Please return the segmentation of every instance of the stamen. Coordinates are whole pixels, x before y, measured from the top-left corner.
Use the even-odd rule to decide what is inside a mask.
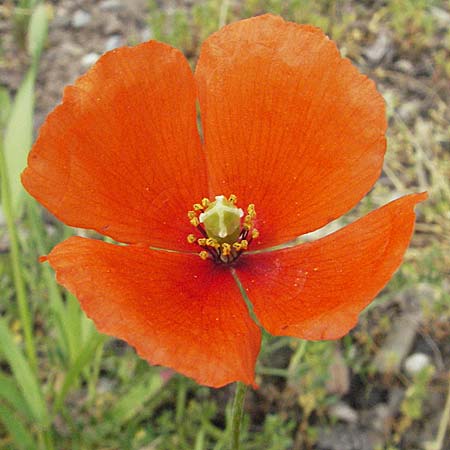
[[[239,242],[235,242],[234,244],[233,242],[233,247],[235,250],[240,251],[242,247],[242,244]]]
[[[223,256],[227,256],[231,254],[231,248],[230,244],[226,243],[223,243],[222,246],[222,254]]]
[[[245,216],[243,210],[236,206],[237,200],[236,195],[232,194],[227,198],[223,196],[216,196],[213,203],[206,197],[202,199],[200,203],[195,203],[192,210],[187,213],[190,222],[198,231],[202,237],[196,237],[195,234],[188,234],[187,241],[191,244],[195,244],[204,249],[199,252],[199,256],[204,260],[211,259],[217,264],[230,264],[237,260],[245,250],[247,250],[251,242],[259,236],[259,232],[254,226],[256,217],[255,204],[249,204]]]
[[[197,227],[200,223],[198,218],[196,217],[195,217],[191,219],[190,222],[194,227]]]
[[[218,243],[216,239],[212,238],[208,238],[207,240],[206,238],[206,245],[213,248],[220,248],[220,244]]]
[[[234,205],[235,203],[236,205],[237,199],[236,195],[232,194],[231,194],[228,199],[229,202]]]

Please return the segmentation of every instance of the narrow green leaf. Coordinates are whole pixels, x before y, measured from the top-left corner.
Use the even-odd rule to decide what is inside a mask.
[[[104,343],[108,336],[98,334],[95,332],[91,338],[87,340],[86,344],[80,349],[78,357],[76,359],[65,376],[63,384],[60,390],[57,394],[54,405],[54,413],[57,413],[63,405],[66,396],[73,384],[76,382],[79,375],[85,366],[93,360],[96,349],[99,345]]]
[[[0,420],[3,424],[10,436],[14,445],[12,448],[27,450],[34,450],[38,448],[32,436],[28,430],[30,429],[20,421],[11,409],[0,403]]]
[[[0,352],[9,364],[19,387],[26,401],[35,421],[44,428],[48,426],[49,422],[49,417],[45,402],[38,382],[27,361],[13,339],[5,321],[0,318]]]
[[[17,385],[11,377],[4,374],[0,371],[0,398],[7,402],[14,410],[18,412],[27,419],[32,420],[32,416],[29,408],[22,394],[17,387]]]
[[[131,387],[128,392],[121,396],[120,400],[115,404],[109,416],[110,420],[115,423],[116,427],[122,425],[132,418],[142,410],[146,402],[159,392],[163,385],[163,380],[159,373],[155,372]]]
[[[48,264],[42,264],[40,267],[47,289],[50,309],[51,313],[49,316],[49,325],[55,329],[55,343],[59,350],[63,355],[64,361],[69,361],[70,357],[69,348],[69,344],[67,334],[67,329],[65,325],[66,309],[60,290],[56,282],[54,274]],[[29,221],[29,226],[36,250],[39,255],[43,255],[47,253],[49,249],[47,240],[48,236],[43,224],[37,204],[33,199],[29,198],[26,203],[27,207],[27,217]],[[79,342],[77,350],[82,346]]]
[[[64,327],[68,342],[70,361],[73,362],[78,355],[79,349],[84,343],[82,331],[82,321],[87,319],[81,309],[78,300],[71,295],[68,295],[65,307]]]
[[[4,137],[4,153],[10,186],[11,200],[16,216],[20,215],[21,209],[21,199],[24,193],[20,180],[20,174],[25,167],[27,155],[32,145],[33,127],[34,91],[35,69],[30,67],[16,95],[6,127]]]
[[[37,63],[39,59],[46,41],[48,33],[48,7],[43,3],[37,5],[32,14],[31,17],[28,28],[27,41],[27,46],[28,52],[33,59],[33,63]]]
[[[9,94],[7,89],[3,87],[0,87],[0,129],[3,128],[6,123],[10,113],[11,107],[11,102]]]
[[[22,9],[30,9],[36,4],[37,0],[19,0],[19,7]]]

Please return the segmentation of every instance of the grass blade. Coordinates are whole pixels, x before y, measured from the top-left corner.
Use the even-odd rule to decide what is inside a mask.
[[[33,122],[33,114],[35,94],[34,92],[35,78],[35,70],[32,66],[28,71],[17,93],[6,125],[4,137],[4,156],[9,182],[9,187],[12,207],[16,217],[20,215],[22,208],[24,190],[20,181],[20,175],[26,164],[26,158],[32,144]]]
[[[141,411],[147,401],[159,392],[164,383],[162,378],[159,373],[155,372],[130,388],[128,392],[122,396],[114,406],[109,417],[117,426],[121,426]]]
[[[3,128],[4,124],[6,123],[10,113],[11,107],[11,102],[8,91],[5,87],[0,87],[0,129]]]
[[[1,403],[0,404],[0,420],[3,424],[10,436],[12,441],[14,442],[14,448],[26,450],[34,450],[38,448],[34,441],[33,437],[28,430],[29,428],[25,425],[19,420],[17,418],[12,410]]]
[[[58,412],[63,405],[65,398],[71,387],[76,381],[81,372],[84,368],[93,358],[98,346],[104,343],[107,338],[107,336],[99,334],[95,331],[92,336],[80,350],[78,356],[66,375],[62,386],[56,397],[54,405],[54,413]]]
[[[48,32],[48,7],[43,3],[37,5],[34,9],[29,23],[27,37],[27,48],[29,53],[33,60],[34,65],[38,62],[47,38]]]
[[[26,354],[33,370],[37,370],[37,366],[36,353],[34,341],[32,321],[30,309],[28,304],[21,262],[21,257],[18,238],[14,220],[14,208],[12,202],[9,179],[9,174],[4,153],[1,129],[0,127],[0,185],[2,205],[10,241],[10,256],[13,274],[14,285],[16,290],[16,295],[21,322],[24,334]]]
[[[0,318],[0,352],[4,357],[10,366],[21,392],[28,405],[30,411],[35,421],[43,428],[47,428],[50,422],[46,404],[44,399],[37,379],[33,371],[22,353],[14,341],[8,328],[4,320]]]
[[[2,399],[12,407],[24,417],[31,421],[33,418],[29,408],[21,392],[17,388],[15,381],[10,377],[0,372],[0,399]]]

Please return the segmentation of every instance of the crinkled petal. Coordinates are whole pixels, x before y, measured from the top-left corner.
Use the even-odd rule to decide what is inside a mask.
[[[56,246],[47,258],[56,272],[57,280],[77,297],[87,315],[92,318],[101,332],[123,339],[135,348],[140,356],[153,364],[164,365],[195,379],[199,383],[215,387],[238,381],[254,385],[254,368],[260,345],[260,330],[251,319],[245,304],[229,270],[216,266],[193,255],[150,250],[140,246],[119,246],[95,240],[73,237]]]
[[[261,248],[279,244],[321,227],[351,209],[370,189],[380,174],[385,150],[385,105],[373,82],[359,72],[348,60],[341,57],[334,43],[317,28],[291,23],[273,15],[264,15],[228,25],[207,39],[202,47],[196,73],[207,157],[210,191],[213,195],[235,193],[241,206],[254,202],[258,216],[257,226],[261,233],[256,245]]]
[[[125,47],[106,53],[93,67],[72,86],[66,88],[62,104],[49,115],[29,156],[28,167],[21,178],[27,191],[67,225],[92,229],[122,242],[141,243],[172,249],[187,249],[186,236],[192,230],[185,213],[207,193],[205,164],[196,122],[196,88],[194,78],[187,61],[179,51],[166,45],[152,41],[131,48]]]
[[[311,340],[334,339],[340,338],[356,325],[359,314],[386,284],[400,264],[411,237],[415,220],[414,205],[426,198],[426,194],[413,194],[394,201],[336,232],[314,242],[283,250],[249,255],[241,258],[241,264],[236,270],[254,308],[254,312],[266,330],[275,335],[287,335]]]

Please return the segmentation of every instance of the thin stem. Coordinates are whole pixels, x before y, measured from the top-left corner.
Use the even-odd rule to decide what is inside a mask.
[[[288,371],[289,376],[293,376],[295,373],[301,361],[302,360],[306,350],[307,341],[305,340],[301,340],[303,341],[300,341],[294,354],[289,364]]]
[[[21,268],[19,244],[14,221],[14,216],[11,198],[9,181],[3,147],[3,136],[0,132],[0,178],[3,210],[5,216],[10,243],[10,253],[14,283],[16,294],[19,312],[24,334],[25,348],[28,360],[33,370],[37,372],[37,363],[35,345],[33,337],[31,315],[26,295],[25,284]]]
[[[429,450],[442,450],[443,448],[445,436],[449,425],[450,419],[450,377],[449,380],[449,385],[446,402],[442,416],[440,422],[437,435],[436,440],[426,447]]]
[[[184,418],[186,406],[187,386],[185,378],[180,376],[178,379],[177,393],[176,406],[176,415],[175,420],[177,425],[180,426],[182,425]]]
[[[240,436],[243,414],[244,406],[244,402],[247,389],[247,385],[241,382],[236,382],[236,388],[235,395],[233,404],[231,422],[231,450],[239,450],[240,446]]]
[[[259,375],[264,375],[275,376],[279,377],[286,378],[290,375],[288,371],[289,370],[284,369],[268,367],[261,366],[257,366],[256,371]]]
[[[219,28],[222,28],[226,23],[227,16],[229,7],[229,0],[222,0],[220,8],[219,17]]]
[[[186,429],[184,423],[185,413],[186,409],[187,387],[186,379],[182,376],[178,377],[176,400],[176,404],[175,421],[177,427],[178,433],[178,437],[181,443],[185,441],[185,431]]]
[[[95,352],[94,357],[93,365],[90,377],[88,383],[88,401],[87,399],[88,409],[94,405],[95,399],[96,389],[98,381],[100,370],[101,361],[103,353],[104,347],[104,343],[101,343]]]

